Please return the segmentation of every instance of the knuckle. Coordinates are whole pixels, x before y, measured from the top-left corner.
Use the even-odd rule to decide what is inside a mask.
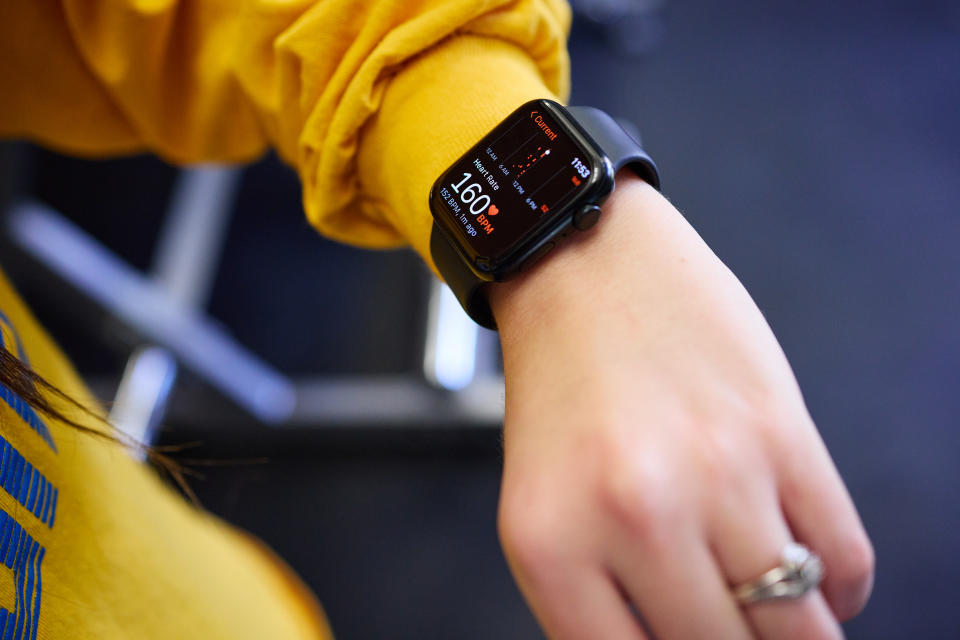
[[[812,423],[808,413],[802,402],[802,398],[797,401],[785,396],[780,388],[768,392],[743,402],[741,418],[749,426],[755,437],[777,441],[784,432],[784,428],[791,425]]]
[[[699,452],[699,461],[707,482],[714,486],[718,484],[724,486],[732,482],[743,467],[742,461],[747,451],[745,444],[746,439],[732,429],[728,428],[715,427],[703,430],[698,444]]]
[[[858,583],[860,583],[872,576],[875,569],[875,553],[872,545],[866,535],[862,535],[856,537],[848,546],[846,553],[850,567],[851,574]]]
[[[676,483],[672,481],[670,473],[663,461],[647,455],[629,456],[613,466],[600,482],[597,488],[597,501],[608,517],[625,533],[632,538],[654,544],[664,542],[676,524],[678,513]]]
[[[749,612],[750,617],[763,638],[777,638],[777,640],[842,640],[844,636],[841,627],[819,595],[818,594],[806,599],[787,603],[786,606],[763,610],[755,609]]]
[[[766,458],[762,455],[760,446],[756,440],[748,431],[728,426],[717,426],[704,429],[697,444],[698,450],[697,460],[702,478],[701,486],[713,495],[723,495],[733,493],[741,495],[757,491],[760,487],[756,481],[758,474],[764,473],[767,468]]]
[[[807,627],[796,629],[797,633],[791,635],[798,640],[842,640],[843,636],[837,625],[835,624],[814,624]]]
[[[856,616],[864,607],[871,593],[875,568],[875,553],[872,545],[864,533],[852,537],[841,545],[838,555],[839,560],[830,577],[831,587],[830,591],[832,608],[839,619],[846,620]]]
[[[796,623],[786,630],[779,630],[776,636],[772,635],[769,637],[776,637],[782,640],[841,640],[842,637],[836,629],[824,624],[813,622],[807,622],[803,623]]]
[[[511,497],[502,496],[498,512],[497,527],[500,542],[505,554],[515,568],[528,577],[535,577],[542,568],[552,562],[551,558],[557,554],[553,550],[558,540],[558,529],[556,520],[545,507],[548,503],[531,494],[515,494]]]

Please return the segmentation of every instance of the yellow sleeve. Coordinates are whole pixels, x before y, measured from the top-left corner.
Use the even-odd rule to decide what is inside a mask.
[[[308,219],[323,233],[335,239],[371,247],[395,246],[408,240],[429,261],[428,189],[437,175],[483,133],[522,101],[534,97],[565,97],[569,86],[565,42],[571,17],[563,0],[31,0],[0,3],[0,136],[26,137],[77,155],[106,155],[148,149],[175,163],[249,160],[271,145],[300,173]]]

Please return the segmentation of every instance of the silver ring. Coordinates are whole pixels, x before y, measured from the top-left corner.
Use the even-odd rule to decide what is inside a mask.
[[[824,575],[824,567],[819,556],[803,545],[791,542],[786,545],[781,553],[781,565],[766,572],[757,578],[734,588],[733,593],[739,604],[749,604],[769,600],[799,598],[818,586]]]

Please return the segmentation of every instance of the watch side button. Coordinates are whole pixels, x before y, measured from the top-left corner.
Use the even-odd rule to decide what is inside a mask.
[[[600,216],[601,210],[599,206],[592,204],[584,207],[575,213],[573,217],[573,226],[580,231],[585,231],[595,225]]]
[[[552,241],[548,241],[542,245],[520,265],[520,270],[524,271],[547,255],[551,250],[555,248],[556,243]]]

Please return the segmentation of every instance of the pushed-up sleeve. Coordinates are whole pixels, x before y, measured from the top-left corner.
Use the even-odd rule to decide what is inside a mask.
[[[411,244],[428,260],[430,220],[426,197],[431,183],[458,155],[521,102],[534,97],[566,98],[569,83],[566,45],[570,16],[565,3],[551,0],[34,0],[2,3],[0,10],[0,87],[0,135],[24,137],[73,154],[99,156],[149,150],[174,163],[247,161],[271,146],[298,171],[303,185],[304,208],[312,225],[334,239],[374,248]]]

